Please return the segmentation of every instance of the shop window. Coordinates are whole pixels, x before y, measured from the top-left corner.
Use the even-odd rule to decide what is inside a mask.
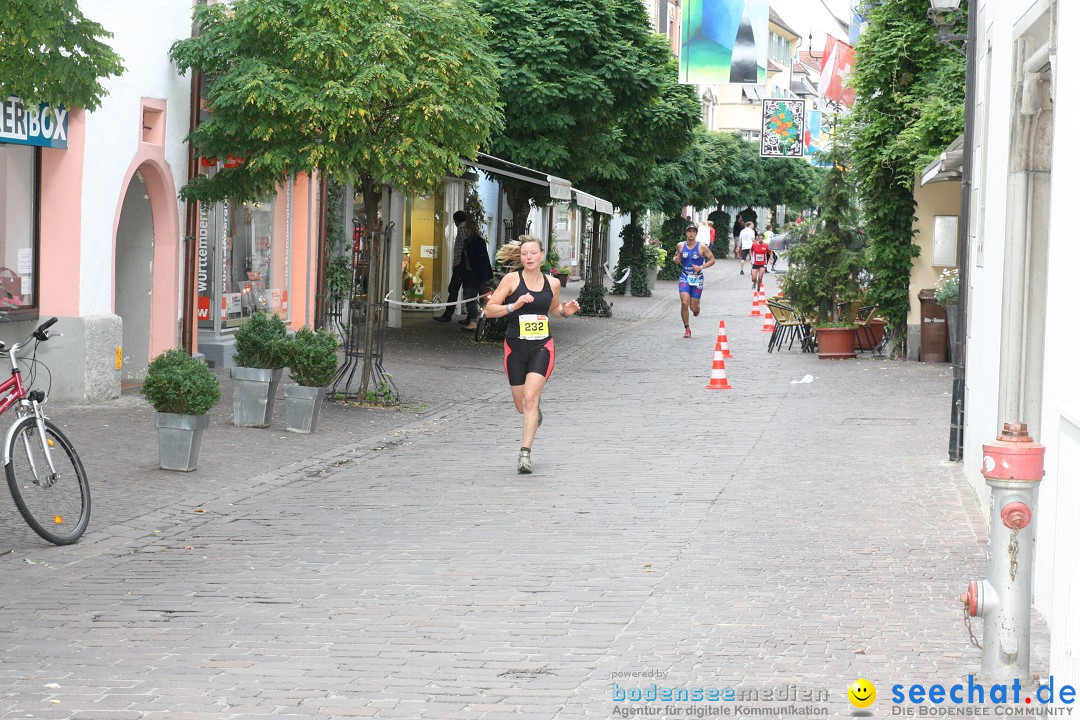
[[[32,147],[0,144],[0,314],[26,308],[37,307],[36,268],[38,194],[38,150]]]
[[[282,193],[276,198],[255,202],[229,204],[226,209],[227,221],[226,245],[224,254],[225,264],[223,275],[224,284],[222,297],[223,327],[232,327],[243,324],[257,309],[277,314],[287,319],[288,302],[287,281],[287,203]]]
[[[443,271],[452,256],[454,235],[447,239],[445,211],[445,190],[441,185],[437,191],[424,195],[416,195],[406,198],[405,229],[403,236],[402,279],[403,294],[409,302],[440,302],[441,294],[445,293],[448,280]]]

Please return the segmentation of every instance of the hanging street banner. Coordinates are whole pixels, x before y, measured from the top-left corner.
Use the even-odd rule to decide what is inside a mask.
[[[762,100],[762,127],[759,153],[761,157],[804,157],[804,137],[806,121],[805,100],[784,98]]]
[[[683,14],[679,79],[683,84],[765,84],[769,38],[769,0],[683,0]]]
[[[819,86],[824,98],[851,107],[855,102],[855,89],[846,86],[847,80],[853,71],[854,57],[854,49],[846,43],[828,34],[822,61],[822,68]]]
[[[68,112],[66,108],[50,106],[46,103],[28,106],[18,97],[10,96],[0,102],[0,143],[19,144],[61,149],[67,149]]]

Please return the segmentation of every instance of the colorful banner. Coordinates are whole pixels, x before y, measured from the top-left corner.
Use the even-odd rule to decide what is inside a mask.
[[[680,82],[687,84],[765,84],[769,38],[769,0],[684,0],[680,59]]]
[[[759,154],[763,157],[803,157],[804,153],[803,143],[806,121],[805,100],[784,98],[782,99],[765,99],[762,103],[762,128]]]
[[[850,107],[855,104],[855,89],[846,86],[848,77],[852,73],[854,61],[854,52],[853,47],[828,34],[822,61],[822,68],[819,87],[823,96],[828,100]]]

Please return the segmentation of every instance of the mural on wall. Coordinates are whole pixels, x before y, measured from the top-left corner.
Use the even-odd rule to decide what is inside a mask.
[[[760,151],[761,157],[801,157],[805,154],[803,142],[806,122],[805,101],[800,99],[765,99],[762,103],[762,125]]]
[[[763,84],[766,79],[769,7],[768,0],[684,0],[680,64],[680,82],[690,84]]]

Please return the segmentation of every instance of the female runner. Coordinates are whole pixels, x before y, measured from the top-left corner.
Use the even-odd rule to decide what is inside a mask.
[[[539,238],[523,234],[518,241],[506,244],[496,253],[496,261],[510,269],[493,292],[486,306],[485,315],[490,318],[509,316],[504,345],[504,368],[508,377],[516,409],[523,417],[522,444],[518,456],[517,469],[518,473],[532,473],[531,447],[542,418],[539,405],[543,388],[552,371],[555,360],[554,342],[548,328],[548,314],[556,313],[561,317],[568,317],[580,310],[576,299],[561,304],[559,297],[561,283],[553,283],[540,270],[544,257],[544,251]]]

